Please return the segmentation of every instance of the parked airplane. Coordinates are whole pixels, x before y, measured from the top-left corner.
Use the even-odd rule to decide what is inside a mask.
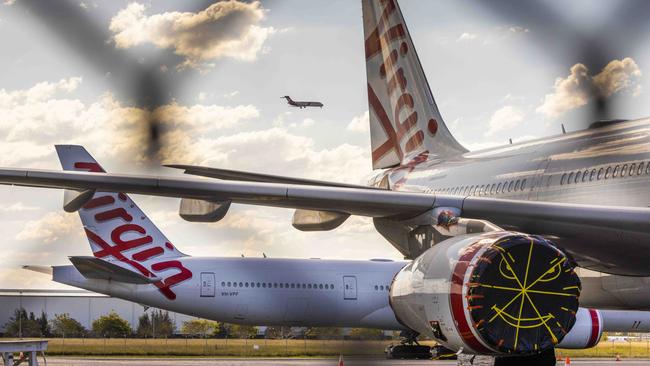
[[[74,264],[53,267],[29,266],[24,268],[52,275],[54,281],[149,306],[225,322],[256,325],[365,327],[409,331],[408,318],[418,314],[410,308],[412,300],[404,297],[420,280],[412,278],[414,269],[427,265],[434,278],[446,278],[448,270],[456,273],[464,261],[450,261],[438,251],[429,251],[420,259],[411,262],[374,259],[369,261],[305,259],[191,257],[181,252],[155,225],[126,193],[94,192],[77,210],[94,256],[74,256],[69,259]],[[650,331],[650,312],[636,311],[597,310],[577,306],[577,312],[571,315],[573,326],[556,346],[563,348],[589,348],[598,343],[603,332]],[[82,146],[60,145],[55,148],[65,171],[85,171],[103,175],[104,170]],[[613,300],[616,292],[592,281],[582,294],[588,307],[592,303],[607,308],[631,307]],[[431,321],[430,326],[437,338],[458,345],[457,335],[448,327],[456,320],[449,316],[441,321]],[[500,240],[504,249],[511,241],[524,239],[546,249],[547,243],[536,237],[497,232],[492,236],[482,237],[491,243]],[[522,334],[536,322],[544,323],[566,319],[566,313],[536,317],[523,317]],[[459,235],[440,244],[434,248],[464,247],[478,239],[474,235]],[[578,287],[564,286],[563,291],[557,293],[569,309],[577,302]],[[471,219],[458,225],[492,227],[489,223]],[[67,211],[78,196],[84,196],[66,190]],[[650,298],[645,297],[633,305],[650,310]],[[547,291],[532,287],[528,290],[532,297]],[[547,272],[544,276],[552,279],[559,271]],[[562,271],[572,269],[565,261],[561,265]],[[491,286],[504,279],[492,278]],[[516,248],[505,253],[517,255]],[[489,256],[484,253],[482,261],[488,261]],[[489,269],[479,277],[489,276]],[[510,323],[509,315],[502,318]]]
[[[297,107],[301,109],[309,107],[318,107],[322,108],[324,106],[323,103],[319,102],[311,101],[296,101],[292,100],[290,96],[284,96],[280,98],[282,98],[286,99],[288,104],[294,107]]]
[[[627,276],[650,276],[650,191],[649,119],[595,122],[586,130],[470,153],[452,137],[435,103],[396,0],[362,1],[363,11],[373,167],[380,170],[369,187],[191,166],[176,166],[191,174],[217,178],[223,181],[107,174],[80,146],[57,147],[65,172],[22,169],[0,169],[0,183],[66,189],[65,211],[80,211],[95,257],[72,258],[73,266],[54,267],[53,277],[57,281],[145,304],[220,320],[247,323],[363,326],[404,329],[433,337],[449,348],[467,354],[484,354],[498,357],[497,364],[555,365],[553,351],[578,336],[580,348],[596,342],[602,329],[650,330],[642,312],[608,313],[586,308],[650,310],[647,279]],[[182,198],[179,213],[185,220],[212,222],[225,217],[231,203],[262,205],[296,209],[292,225],[301,230],[332,230],[352,215],[372,216],[376,229],[411,262],[252,259],[204,259],[185,256],[158,231],[124,193],[132,193]],[[584,272],[576,266],[616,275],[580,276]]]

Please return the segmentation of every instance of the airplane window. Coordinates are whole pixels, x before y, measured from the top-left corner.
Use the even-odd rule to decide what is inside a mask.
[[[562,173],[560,184],[563,185],[565,184],[567,174],[565,172],[563,175]]]
[[[569,184],[573,181],[574,173],[575,172],[571,172],[568,176],[567,180],[567,184]]]
[[[250,287],[249,286],[249,283],[247,282],[244,283],[246,288]]]
[[[308,284],[308,289],[311,289],[312,287],[312,285],[310,284]]]
[[[527,179],[523,179],[522,181],[521,188],[523,191],[526,187],[526,185]]]
[[[262,287],[265,288],[266,288],[266,283],[262,283]]]
[[[319,284],[319,289],[323,289],[323,284]]]
[[[380,287],[381,292],[382,291],[384,290],[384,286],[382,284]]]
[[[228,282],[227,285],[229,287],[231,287],[231,282]]]
[[[277,282],[276,284],[275,282],[273,285],[274,288],[277,288],[278,286]]]
[[[495,185],[496,184],[492,184],[490,188],[489,193],[492,194],[494,193]]]
[[[590,174],[590,181],[593,181],[596,175],[596,169],[592,169],[591,173]]]
[[[604,169],[602,168],[601,167],[598,171],[597,178],[599,180],[601,180],[603,176]]]
[[[347,283],[345,286],[346,290],[349,289],[349,285]]]
[[[329,289],[329,285],[327,284],[325,284],[325,288],[326,290]]]
[[[239,287],[243,287],[243,283],[241,282],[239,282]]]
[[[605,179],[608,179],[610,177],[611,173],[611,167],[607,167],[606,171],[605,172]]]
[[[502,183],[499,183],[497,186],[496,191],[497,195],[501,190],[502,186]]]
[[[644,163],[642,162],[640,163],[639,164],[637,172],[637,175],[641,175],[643,172]]]
[[[582,182],[586,182],[589,176],[589,171],[587,170],[585,170],[583,174],[582,181]]]
[[[237,283],[235,281],[233,284],[233,287],[237,287]]]
[[[225,287],[225,282],[221,282],[221,286],[224,287]]]
[[[377,285],[375,285],[374,288],[376,291],[379,289]]]
[[[649,162],[646,166],[645,174],[646,172],[646,174],[650,174],[650,164]]]
[[[289,288],[291,286],[287,283],[285,283],[285,288]]]
[[[632,165],[631,163],[630,169],[628,174],[629,176],[633,176],[635,172],[636,165],[634,162]]]
[[[261,285],[258,281],[258,283],[256,283],[256,287],[259,288],[261,287]]]
[[[302,285],[302,289],[306,289],[306,284],[303,283]]]
[[[334,289],[334,285],[332,284],[330,284],[330,289]]]
[[[514,183],[514,181],[510,181],[508,187],[508,192],[512,191]]]
[[[284,288],[284,284],[282,283],[280,283],[279,286],[280,288]]]
[[[508,182],[504,182],[503,185],[502,190],[501,188],[501,193],[505,193],[508,185]]]
[[[295,288],[295,284],[293,283],[292,282],[290,286],[292,289]]]
[[[576,179],[573,180],[573,183],[577,183],[580,182],[580,178],[582,177],[582,171],[578,170],[578,172],[576,174]]]
[[[620,166],[618,165],[617,164],[614,168],[613,172],[612,177],[615,178],[617,177],[620,169]]]
[[[520,188],[520,186],[521,180],[517,180],[515,186],[515,191],[519,190]]]
[[[627,170],[627,164],[626,164],[624,165],[623,166],[621,172],[621,177],[625,177]]]

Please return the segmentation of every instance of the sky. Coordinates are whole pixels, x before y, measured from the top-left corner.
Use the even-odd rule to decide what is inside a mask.
[[[82,144],[111,172],[178,176],[182,172],[152,165],[144,151],[144,119],[151,113],[161,118],[165,126],[160,161],[166,164],[188,164],[362,184],[371,175],[370,144],[360,1],[326,1],[279,0],[259,2],[167,1],[104,1],[82,0],[54,3],[25,0],[4,0],[0,6],[0,167],[60,169],[53,144]],[[453,135],[471,150],[560,133],[562,122],[570,132],[585,127],[592,117],[590,90],[596,89],[611,101],[606,118],[637,118],[650,116],[650,106],[646,102],[650,56],[644,19],[639,19],[641,1],[611,1],[594,7],[592,1],[549,1],[533,3],[498,0],[490,2],[445,0],[433,1],[400,0],[400,4],[436,101]],[[178,199],[135,196],[135,200],[182,252],[199,256],[260,256],[302,258],[400,259],[400,254],[374,230],[370,220],[354,216],[333,232],[304,233],[291,228],[291,210],[234,205],[224,220],[212,224],[188,223],[178,217]],[[21,270],[20,265],[68,265],[68,256],[91,254],[77,215],[62,212],[62,191],[0,186],[0,227],[3,249],[0,261],[0,288],[62,288],[44,275]],[[291,109],[279,98],[283,95],[324,102],[324,109]],[[143,74],[157,81],[148,90],[137,89]],[[146,96],[162,102],[160,108],[148,110]]]

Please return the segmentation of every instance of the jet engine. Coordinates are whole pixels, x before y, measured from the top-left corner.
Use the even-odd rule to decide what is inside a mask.
[[[551,242],[541,237],[512,232],[497,231],[456,236],[438,243],[401,270],[395,277],[390,292],[390,302],[398,320],[407,327],[417,332],[433,337],[446,347],[466,353],[502,355],[507,354],[517,355],[536,354],[553,348],[570,332],[576,322],[581,284],[569,258]]]

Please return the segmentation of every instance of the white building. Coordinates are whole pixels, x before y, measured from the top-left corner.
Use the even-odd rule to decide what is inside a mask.
[[[145,309],[142,305],[111,297],[82,290],[39,290],[17,289],[0,289],[0,332],[3,332],[7,323],[14,314],[16,309],[23,308],[29,313],[33,312],[38,318],[43,311],[47,314],[48,319],[53,319],[56,314],[68,313],[70,317],[77,320],[87,329],[91,329],[94,320],[113,311],[129,322],[134,330],[137,326],[139,317],[144,313]],[[169,312],[174,321],[178,332],[183,322],[194,318],[187,315]]]

